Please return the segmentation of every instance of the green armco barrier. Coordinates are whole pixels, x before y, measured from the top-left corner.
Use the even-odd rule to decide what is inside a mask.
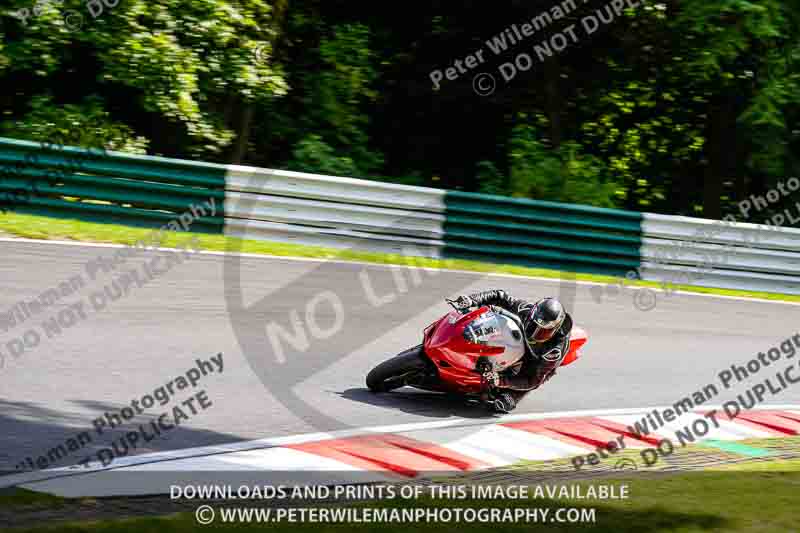
[[[30,196],[13,207],[17,211],[50,216],[151,227],[161,226],[213,197],[217,210],[214,217],[205,216],[192,223],[192,231],[226,233],[226,184],[235,193],[237,187],[225,182],[228,170],[226,165],[72,147],[56,147],[34,142],[0,138],[0,198],[14,191],[29,190]],[[642,213],[446,190],[444,194],[444,221],[441,226],[443,237],[430,240],[430,246],[443,256],[573,271],[620,275],[639,268],[642,242]],[[324,180],[329,196],[324,201],[341,205],[346,215],[353,188],[359,184],[333,177],[312,176],[311,189]],[[380,217],[363,219],[362,210],[355,209],[354,221],[338,220],[330,223],[332,229],[372,223],[385,242],[385,233]],[[267,187],[262,194],[290,195],[302,200],[302,189],[273,190]],[[262,196],[263,211],[258,215],[269,222],[273,207],[271,200]],[[322,234],[310,240],[328,239],[334,246],[341,245],[338,235]],[[442,197],[442,191],[421,188],[417,193]],[[294,224],[303,229],[294,239],[303,239],[308,227],[299,222]],[[253,173],[271,176],[278,171],[251,169]],[[281,208],[276,206],[274,215],[277,222],[283,223]],[[242,214],[230,214],[228,222],[240,223]],[[370,229],[368,224],[361,237],[369,241]],[[394,237],[419,239],[401,232]],[[373,182],[364,182],[364,194],[368,192]],[[274,234],[281,237],[282,229]]]
[[[445,196],[444,255],[448,257],[479,260],[602,274],[621,275],[640,267],[640,250],[642,239],[642,213],[629,211],[454,191],[448,191]]]
[[[206,216],[198,219],[191,225],[191,230],[207,233],[222,233],[224,227],[225,169],[222,165],[73,147],[54,147],[43,144],[0,137],[0,192],[30,190],[29,198],[14,206],[14,210],[19,212],[92,221],[151,227],[161,226],[193,207],[214,198],[216,210],[215,217]]]

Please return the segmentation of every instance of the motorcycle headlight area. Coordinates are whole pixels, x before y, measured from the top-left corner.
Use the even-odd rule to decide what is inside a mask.
[[[497,316],[493,313],[485,313],[466,326],[464,330],[463,335],[466,341],[476,344],[488,345],[493,341],[500,341],[502,336],[500,323]]]

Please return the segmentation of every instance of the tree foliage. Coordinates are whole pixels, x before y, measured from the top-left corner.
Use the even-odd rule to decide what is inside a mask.
[[[562,30],[609,2],[590,0],[498,57],[488,50],[485,40],[553,8],[553,0],[502,1],[491,8],[470,0],[456,7],[437,2],[406,5],[361,5],[333,0],[126,0],[93,15],[84,0],[11,0],[0,16],[0,78],[3,84],[2,135],[39,140],[71,130],[79,143],[132,152],[248,164],[593,205],[716,217],[736,211],[737,202],[800,173],[800,4],[778,0],[645,0],[590,35],[580,32],[580,41],[504,83],[497,67]],[[428,74],[453,66],[480,49],[485,54],[481,65],[434,90]],[[477,96],[472,87],[477,72],[492,72],[499,83],[492,96]]]
[[[574,141],[563,142],[556,150],[548,150],[538,137],[535,126],[528,124],[520,124],[513,130],[510,157],[510,193],[514,196],[536,198],[606,207],[615,206],[617,184],[608,179],[609,174],[604,163],[597,157],[586,153],[581,145]],[[546,123],[545,119],[540,119],[540,123]]]

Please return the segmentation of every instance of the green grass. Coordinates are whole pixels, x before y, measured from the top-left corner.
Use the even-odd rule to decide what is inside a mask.
[[[589,462],[588,457],[584,455],[584,463],[580,464],[579,472],[589,474],[606,473],[620,463],[623,472],[630,471],[633,463],[640,473],[653,472],[683,464],[699,468],[709,465],[705,471],[781,471],[782,467],[792,472],[800,469],[800,459],[788,461],[767,459],[780,453],[800,454],[800,436],[776,438],[755,438],[736,441],[725,441],[726,446],[713,445],[713,439],[683,446],[675,444],[674,452],[667,457],[660,456],[654,464],[646,464],[642,455],[643,448],[627,447],[614,453],[606,453],[607,457],[599,459],[599,464],[593,465]],[[575,472],[573,457],[568,457],[563,459],[547,461],[521,461],[503,469],[512,472]],[[719,464],[719,461],[737,461],[738,464]],[[447,478],[442,478],[440,482],[447,483]]]
[[[352,250],[238,239],[219,235],[193,234],[198,236],[198,243],[203,250],[223,252],[233,250],[246,253],[280,256],[356,261],[469,271],[483,273],[498,273],[525,276],[616,284],[620,282],[620,277],[580,273],[567,273],[556,270],[456,259],[432,259]],[[47,239],[124,244],[131,244],[151,234],[154,230],[113,224],[107,224],[32,215],[11,212],[0,216],[0,233],[34,239]],[[688,286],[690,285],[670,285],[669,289],[688,292],[800,302],[800,295],[794,295]],[[173,247],[187,243],[190,234],[173,233],[164,241],[164,246]],[[642,287],[661,288],[661,282],[626,281],[626,284]]]
[[[415,531],[526,532],[532,531],[649,532],[692,533],[714,531],[749,533],[797,530],[796,494],[800,476],[797,472],[751,472],[697,473],[667,476],[631,476],[616,481],[600,480],[592,482],[596,486],[600,484],[628,485],[629,498],[624,500],[560,500],[538,499],[510,501],[442,500],[384,501],[378,504],[358,504],[369,507],[501,507],[534,507],[551,509],[551,517],[558,507],[595,508],[597,513],[595,523],[571,524],[567,523],[449,524],[325,524],[299,523],[261,524],[216,524],[200,527],[191,512],[161,517],[60,524],[31,528],[14,529],[14,533],[37,533],[51,531],[70,533],[163,533],[181,533],[201,529],[209,531],[261,531],[303,533],[337,533],[362,532],[401,533],[411,529]],[[783,467],[796,469],[796,464],[792,463]],[[237,503],[246,507],[246,501]]]
[[[469,507],[474,508],[495,507],[502,508],[535,507],[551,510],[551,515],[560,507],[596,508],[596,523],[570,524],[560,523],[459,524],[457,530],[493,533],[501,527],[503,531],[549,531],[632,532],[636,531],[690,533],[712,531],[724,531],[748,533],[797,530],[796,492],[800,479],[800,459],[767,462],[751,461],[736,465],[715,466],[712,470],[680,474],[656,474],[645,471],[616,473],[616,479],[600,478],[593,481],[552,483],[556,485],[627,485],[629,498],[622,500],[539,499],[521,500],[450,500],[425,498],[417,501],[400,499],[356,504],[365,507]],[[146,532],[183,533],[200,528],[191,512],[171,516],[58,523],[28,528],[15,528],[13,533],[41,533],[55,531],[70,533],[131,533]],[[409,524],[317,524],[307,523],[253,524],[216,524],[201,527],[210,531],[259,531],[266,527],[277,533],[336,533],[363,532],[400,533],[413,526]],[[0,494],[0,508],[15,508],[19,511],[69,507],[70,500],[19,489],[10,494]],[[454,530],[455,524],[427,524],[423,522],[413,525],[414,530],[431,531]],[[237,502],[245,508],[248,502]]]
[[[8,492],[4,491],[0,491],[0,507],[25,506],[43,504],[51,505],[63,503],[65,500],[61,498],[42,493],[35,492],[22,489],[13,489]]]
[[[800,459],[794,459],[785,461],[775,461],[748,463],[714,466],[713,471],[734,472],[789,472],[793,473],[800,472]]]

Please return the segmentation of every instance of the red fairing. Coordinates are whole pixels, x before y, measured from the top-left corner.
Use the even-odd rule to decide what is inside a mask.
[[[495,363],[502,361],[506,348],[474,343],[466,340],[464,333],[466,328],[483,314],[491,310],[485,306],[463,315],[454,310],[424,329],[424,352],[437,368],[440,382],[431,390],[449,391],[463,393],[482,393],[481,375],[475,369],[480,357]],[[560,366],[569,365],[578,358],[578,350],[589,340],[586,331],[579,327],[573,325],[568,352]]]
[[[568,353],[564,358],[560,366],[567,366],[579,358],[578,349],[584,345],[587,342],[588,338],[586,331],[579,327],[573,326],[571,335],[570,336],[570,344]]]
[[[464,337],[464,331],[467,325],[484,313],[489,311],[489,307],[482,307],[463,316],[456,311],[452,311],[430,326],[425,331],[424,347],[425,352],[438,368],[440,378],[445,389],[461,392],[481,392],[481,375],[474,371],[480,357],[496,357],[504,353],[504,348],[494,347],[470,343]]]

